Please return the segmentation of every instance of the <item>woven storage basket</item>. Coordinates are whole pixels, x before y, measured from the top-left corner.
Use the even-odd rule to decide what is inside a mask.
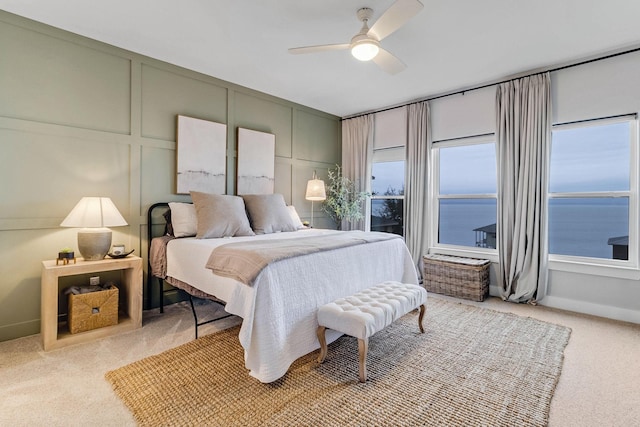
[[[118,304],[119,292],[117,287],[113,286],[107,290],[74,295],[75,294],[69,294],[69,319],[68,323],[70,332],[75,333],[82,332],[108,326],[116,325],[118,322]]]
[[[488,260],[434,254],[424,256],[424,284],[427,291],[476,301],[483,301],[489,290],[489,269],[490,261]]]

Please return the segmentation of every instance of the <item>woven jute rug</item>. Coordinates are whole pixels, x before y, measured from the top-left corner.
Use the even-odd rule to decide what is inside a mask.
[[[316,362],[317,352],[306,355],[295,362],[284,377],[272,384],[263,384],[249,376],[244,366],[243,351],[238,341],[238,326],[216,333],[107,373],[107,379],[141,425],[238,426],[341,426],[345,425],[388,426],[543,426],[547,424],[551,399],[561,371],[564,349],[571,333],[568,328],[532,319],[432,298],[428,300],[424,334],[419,334],[416,312],[409,314],[370,338],[367,383],[358,383],[358,349],[356,338],[344,336],[330,345],[327,360],[321,365]]]

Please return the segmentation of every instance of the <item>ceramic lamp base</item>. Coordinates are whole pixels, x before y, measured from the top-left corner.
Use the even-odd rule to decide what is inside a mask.
[[[112,233],[110,229],[106,228],[86,228],[78,231],[78,249],[84,260],[103,260],[111,247],[112,237]]]

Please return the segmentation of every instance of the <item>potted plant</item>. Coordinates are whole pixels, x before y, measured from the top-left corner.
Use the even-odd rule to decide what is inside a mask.
[[[67,247],[60,250],[59,250],[57,259],[56,263],[57,265],[58,261],[62,261],[64,265],[65,264],[68,264],[70,260],[73,260],[75,264],[75,255],[73,249]]]
[[[322,209],[328,216],[336,222],[338,229],[341,229],[342,221],[345,220],[350,222],[362,219],[364,216],[362,212],[363,203],[370,195],[368,192],[358,191],[354,182],[342,175],[342,171],[340,166],[338,164],[334,170],[328,169],[328,175],[329,183],[326,189],[326,199],[323,204]]]

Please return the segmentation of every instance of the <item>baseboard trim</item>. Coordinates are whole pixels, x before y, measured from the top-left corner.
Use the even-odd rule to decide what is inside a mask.
[[[616,320],[640,324],[640,310],[634,310],[588,302],[555,296],[545,296],[542,300],[538,301],[538,305],[584,314],[596,316]],[[490,295],[500,297],[500,288],[497,286],[490,286]]]
[[[622,321],[640,324],[640,311],[592,303],[560,297],[550,296],[546,296],[543,300],[539,301],[539,305],[565,310],[585,314]]]
[[[41,323],[39,318],[34,320],[33,320],[2,326],[0,326],[0,341],[6,341],[40,333],[40,327]]]

